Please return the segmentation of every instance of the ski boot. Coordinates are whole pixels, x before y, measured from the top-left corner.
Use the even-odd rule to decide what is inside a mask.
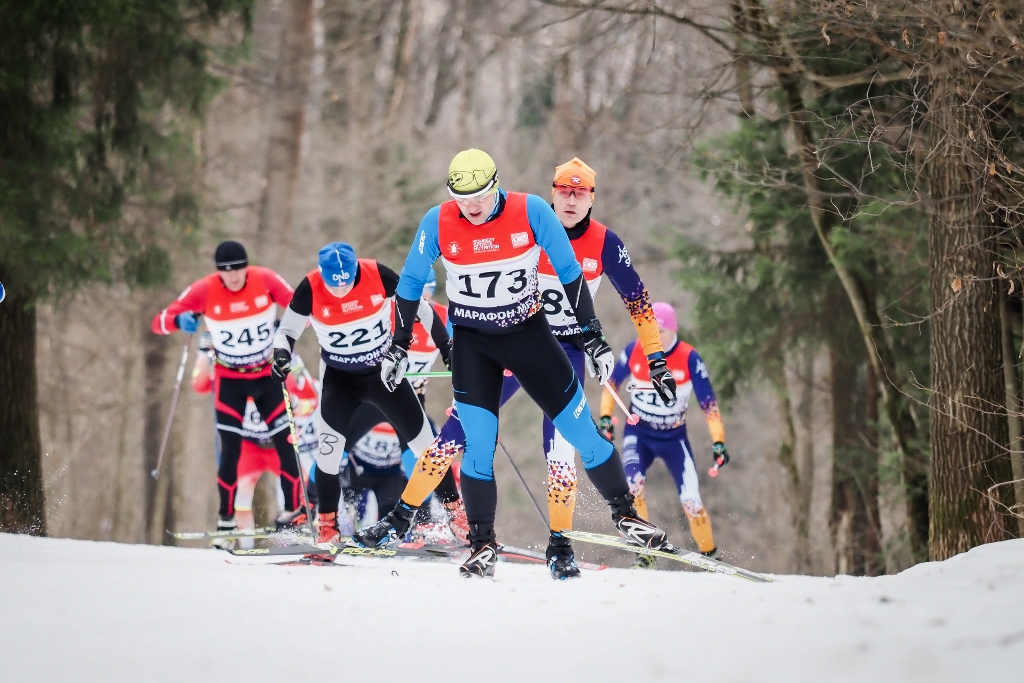
[[[308,522],[308,517],[304,506],[291,511],[284,511],[275,519],[275,526],[278,531],[300,531],[306,527]]]
[[[636,511],[633,505],[634,497],[628,493],[621,497],[608,501],[612,514],[612,520],[622,537],[627,541],[644,547],[672,552],[676,552],[675,548],[667,541],[665,532],[653,524],[641,518]]]
[[[649,569],[653,570],[656,569],[656,563],[657,559],[655,556],[640,554],[637,555],[633,562],[629,568],[634,569]]]
[[[546,551],[547,566],[554,580],[563,580],[580,577],[580,571],[575,562],[573,549],[569,540],[557,532],[551,532],[549,539],[549,544]]]
[[[321,512],[318,518],[318,530],[315,543],[335,543],[339,540],[340,536],[338,528],[337,513]],[[308,554],[303,556],[303,561],[315,564],[324,564],[333,563],[335,559],[335,555]]]
[[[473,553],[459,568],[460,575],[464,578],[482,577],[493,577],[495,568],[499,555],[499,548],[496,542],[493,524],[480,524],[472,523],[470,527],[469,539],[472,545]]]
[[[721,560],[721,551],[716,547],[708,551],[700,551],[700,554],[710,559],[717,560]]]
[[[217,531],[233,531],[237,530],[237,522],[234,516],[227,517],[225,516],[220,516],[217,523]],[[235,539],[223,538],[214,538],[211,542],[211,546],[223,550],[230,550],[235,548],[236,544]]]
[[[350,544],[359,547],[393,547],[402,541],[407,533],[418,509],[410,506],[400,500],[393,510],[377,523],[354,533]]]
[[[463,500],[459,499],[448,503],[444,503],[445,508],[449,514],[449,526],[453,534],[458,542],[463,545],[468,545],[469,525]]]

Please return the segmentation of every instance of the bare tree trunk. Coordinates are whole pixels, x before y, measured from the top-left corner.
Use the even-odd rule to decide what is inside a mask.
[[[1000,305],[993,265],[998,260],[996,232],[983,211],[987,165],[985,103],[966,99],[984,97],[984,92],[965,82],[956,67],[938,73],[929,102],[931,151],[926,169],[934,209],[929,222],[930,297],[932,306],[930,367],[932,388],[931,415],[930,558],[941,560],[984,543],[1008,538],[1007,518],[983,496],[990,486],[1010,480],[1009,437],[1005,411],[1006,387],[1002,373]]]
[[[798,571],[809,573],[812,568],[810,545],[810,524],[813,495],[814,463],[814,348],[809,346],[803,352],[796,375],[799,386],[799,398],[797,410],[800,427],[800,437],[797,441],[799,455],[798,510],[796,530],[797,534],[795,555]]]
[[[45,504],[42,470],[36,361],[36,307],[28,303],[8,281],[8,296],[0,305],[0,531],[46,535]]]
[[[271,90],[273,117],[261,211],[258,228],[259,255],[266,261],[269,255],[268,248],[290,240],[293,226],[294,204],[301,170],[303,137],[306,133],[306,112],[312,78],[313,32],[315,0],[283,0],[280,51],[274,85]]]
[[[398,38],[398,46],[394,61],[394,75],[392,89],[386,117],[385,130],[389,130],[393,125],[399,109],[403,100],[409,76],[409,71],[415,55],[420,17],[420,0],[404,0],[401,5]]]
[[[1013,335],[1015,313],[1010,306],[1001,281],[999,284],[1002,343],[1002,360],[1005,389],[1011,468],[1014,484],[1014,497],[1018,514],[1017,520],[1018,534],[1024,537],[1024,462],[1022,462],[1022,437],[1024,437],[1024,422],[1022,422],[1022,409],[1020,399],[1021,383],[1017,370],[1017,357]]]
[[[836,560],[836,571],[841,574],[874,576],[881,573],[880,553],[881,549],[878,509],[878,458],[874,423],[877,419],[877,383],[858,340],[839,337],[830,340],[833,440],[833,483],[830,528]]]

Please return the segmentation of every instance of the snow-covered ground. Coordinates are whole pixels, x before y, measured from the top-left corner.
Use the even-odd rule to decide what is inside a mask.
[[[496,581],[461,580],[453,564],[412,560],[347,559],[347,567],[282,567],[230,565],[220,551],[35,538],[0,534],[0,681],[100,681],[142,683],[161,681],[623,681],[985,681],[1024,681],[1024,540],[987,545],[945,562],[920,565],[896,576],[869,579],[784,576],[776,584],[750,584],[730,577],[684,572],[647,572],[616,569],[586,573],[581,581],[555,583],[541,565],[499,564]]]

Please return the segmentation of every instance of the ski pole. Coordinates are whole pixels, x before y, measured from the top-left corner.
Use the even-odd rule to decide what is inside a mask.
[[[447,377],[451,377],[452,373],[449,371],[429,371],[427,372],[421,372],[405,373],[404,377],[413,378]]]
[[[627,416],[627,423],[631,425],[636,425],[639,421],[639,416],[630,412],[618,395],[617,391],[613,390],[611,385],[606,381],[603,385],[606,391],[610,393],[618,406]]]
[[[506,448],[500,438],[497,438],[497,442],[501,448],[528,495],[533,505],[541,519],[543,524],[547,527],[548,522],[543,512],[536,499],[533,495],[523,476]]]
[[[282,384],[283,395],[290,432],[300,485],[300,490],[302,497],[302,502],[307,514],[307,526],[312,538],[316,540],[316,534],[313,527],[312,510],[308,497],[306,487],[306,480],[303,476],[303,469],[299,449],[299,441],[295,426],[295,422],[291,406],[290,395],[287,386],[287,379]]]
[[[175,387],[172,398],[169,414],[167,419],[156,466],[150,473],[151,477],[155,480],[159,478],[162,463],[172,424],[178,398],[188,357],[192,334],[190,333],[186,337],[179,366],[177,373]]]
[[[719,456],[715,458],[714,464],[708,471],[708,475],[711,477],[717,477],[720,466],[724,466],[724,457]]]

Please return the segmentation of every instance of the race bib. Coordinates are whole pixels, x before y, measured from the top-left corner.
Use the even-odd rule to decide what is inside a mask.
[[[539,281],[541,292],[542,311],[546,316],[553,333],[557,336],[569,336],[581,334],[580,326],[571,307],[568,303],[564,289],[557,277],[539,275]],[[593,280],[588,280],[587,284],[592,296],[595,297],[603,276],[599,276]]]
[[[381,307],[369,317],[333,325],[327,324],[313,317],[312,322],[322,349],[322,356],[328,364],[340,369],[353,369],[369,367],[378,364],[390,345],[392,337],[391,316],[391,301],[387,298]]]
[[[221,320],[206,316],[204,322],[211,335],[213,346],[218,359],[223,364],[229,367],[242,368],[260,365],[268,361],[272,355],[272,342],[277,304],[271,304],[267,309],[255,315],[243,318]]]
[[[401,448],[398,436],[393,432],[387,432],[372,430],[359,440],[352,449],[352,453],[361,461],[373,467],[384,469],[401,463]]]

